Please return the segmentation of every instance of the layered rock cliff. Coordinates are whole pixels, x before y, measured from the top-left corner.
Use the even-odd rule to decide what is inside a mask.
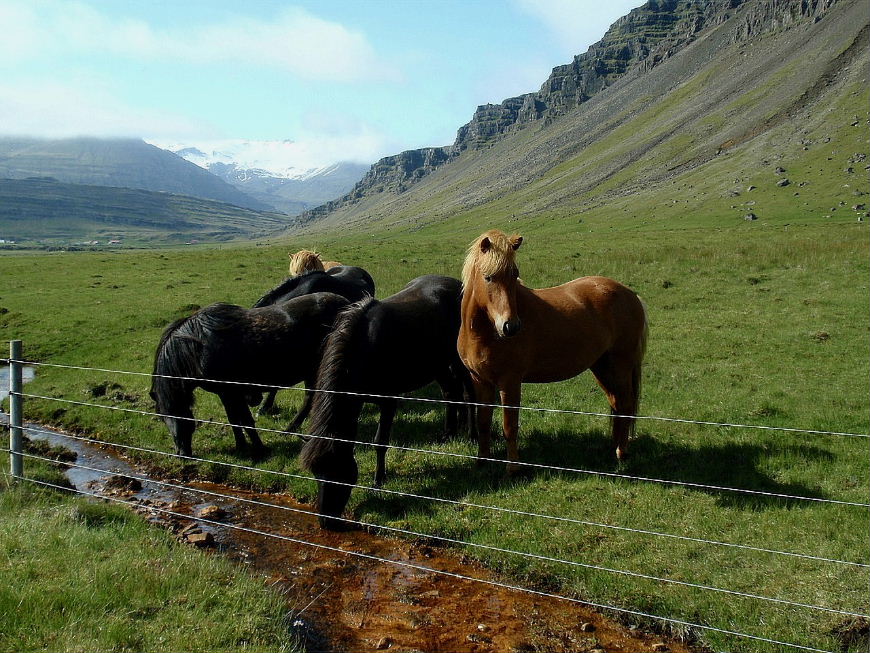
[[[302,214],[300,222],[308,222],[322,218],[341,206],[354,203],[367,196],[387,192],[399,194],[440,167],[449,163],[465,151],[488,148],[509,134],[533,125],[548,125],[581,105],[629,73],[645,74],[680,51],[710,28],[729,22],[731,43],[745,41],[764,33],[788,28],[805,21],[819,21],[838,0],[651,0],[615,22],[602,39],[574,58],[571,63],[556,67],[538,91],[507,99],[500,103],[479,106],[470,121],[459,129],[453,145],[408,151],[379,160],[347,195]]]

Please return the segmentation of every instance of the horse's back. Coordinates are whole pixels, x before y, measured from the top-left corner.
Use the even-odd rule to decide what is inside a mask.
[[[337,333],[345,330],[341,317],[330,340],[349,340],[353,345],[346,350],[345,365],[355,370],[358,384],[370,391],[389,393],[413,390],[431,381],[440,371],[457,357],[456,342],[459,326],[459,283],[456,279],[434,275],[426,275],[412,280],[401,291],[381,300],[368,300],[349,309],[348,318],[357,316],[347,334]]]
[[[601,276],[588,276],[575,279],[558,286],[538,289],[530,289],[535,295],[548,304],[568,314],[574,314],[593,311],[601,317],[609,315],[620,317],[640,316],[644,313],[642,303],[634,291],[616,280]]]
[[[551,288],[518,290],[517,295],[519,315],[524,323],[520,333],[508,341],[513,351],[521,351],[516,362],[525,370],[523,382],[547,382],[569,378],[590,367],[603,356],[609,354],[633,358],[643,347],[646,331],[646,319],[644,305],[633,291],[617,281],[604,277],[583,277]]]
[[[374,296],[374,283],[369,273],[361,268],[350,266],[340,266],[327,271],[315,270],[287,279],[278,286],[264,295],[254,305],[255,309],[317,292],[326,292],[338,294],[351,301],[358,301],[367,296]]]

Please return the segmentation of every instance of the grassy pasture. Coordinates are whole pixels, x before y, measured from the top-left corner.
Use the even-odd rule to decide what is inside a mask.
[[[860,433],[868,432],[868,235],[865,223],[819,217],[773,219],[736,225],[728,218],[700,229],[692,220],[680,227],[622,221],[612,231],[593,219],[567,227],[564,220],[543,216],[511,224],[527,237],[520,255],[521,276],[529,286],[549,285],[589,273],[616,277],[640,293],[648,306],[651,332],[645,370],[642,415]],[[464,227],[442,225],[410,235],[370,234],[221,249],[194,248],[147,252],[19,255],[0,257],[0,333],[25,340],[25,357],[42,362],[147,372],[161,331],[173,319],[217,300],[249,305],[284,276],[287,251],[314,245],[332,258],[368,268],[384,297],[420,273],[458,274],[466,244],[480,232],[476,216]],[[538,471],[507,481],[499,464],[477,468],[471,460],[394,451],[388,455],[389,489],[654,531],[867,563],[867,509],[561,472]],[[357,519],[494,546],[853,612],[867,612],[867,569],[613,530],[355,491],[350,506]],[[521,456],[526,461],[630,475],[865,503],[870,485],[866,439],[641,420],[628,463],[614,462],[605,418],[528,412],[522,415]],[[843,642],[833,634],[848,628],[849,617],[587,569],[468,549],[512,579],[604,603],[833,651]],[[172,446],[161,422],[145,416],[36,400],[27,402],[27,416],[108,440],[170,451]],[[44,367],[27,392],[151,411],[147,378]],[[394,428],[394,444],[473,455],[476,445],[464,439],[440,442],[441,408],[407,401]],[[523,405],[606,412],[606,401],[588,373],[566,383],[524,387]],[[198,473],[219,480],[289,491],[300,497],[313,497],[313,483],[204,465]],[[194,452],[202,457],[238,462],[228,429],[204,424],[194,436]],[[298,442],[266,432],[262,436],[273,452],[262,468],[297,472]],[[712,633],[699,633],[715,650],[770,651],[769,645]],[[282,417],[260,420],[262,426],[281,429],[299,402],[300,392],[279,394]],[[215,397],[201,394],[196,416],[225,420]],[[358,447],[362,483],[371,480],[375,461],[367,446]],[[376,415],[366,412],[362,435],[373,435]],[[171,459],[154,459],[155,467],[178,471]]]
[[[3,552],[0,574],[0,650],[7,651],[269,651],[298,651],[302,648],[291,632],[287,604],[275,592],[219,556],[203,554],[174,542],[170,536],[124,508],[77,499],[28,484],[10,488],[4,479],[0,494],[0,540]],[[28,459],[28,476],[50,483],[64,483],[61,473],[39,462]]]

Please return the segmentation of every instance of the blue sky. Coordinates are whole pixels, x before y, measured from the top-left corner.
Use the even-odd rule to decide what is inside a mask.
[[[600,38],[612,22],[643,2],[636,0],[437,0],[337,0],[297,1],[149,0],[142,2],[119,0],[0,0],[0,133],[58,137],[73,135],[134,136],[156,141],[187,143],[222,139],[293,140],[344,158],[367,162],[405,149],[452,143],[457,128],[469,120],[476,106],[538,89],[554,66],[566,63]]]

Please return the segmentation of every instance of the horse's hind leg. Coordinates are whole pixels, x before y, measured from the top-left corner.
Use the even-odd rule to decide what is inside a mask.
[[[254,419],[246,402],[244,396],[233,394],[222,394],[220,397],[225,409],[235,437],[237,449],[241,451],[246,447],[244,433],[246,432],[252,444],[252,453],[255,458],[260,457],[265,453],[266,449],[262,442],[254,425]]]
[[[257,415],[270,415],[276,413],[275,402],[277,390],[269,390],[265,399],[257,411]]]
[[[297,414],[287,428],[288,431],[295,432],[298,430],[310,412],[313,403],[314,393],[311,389],[314,385],[314,381],[305,381],[305,390],[302,404]]]
[[[374,483],[375,487],[381,487],[385,481],[386,475],[386,467],[385,458],[390,438],[390,434],[397,407],[397,400],[383,400],[380,404],[380,416],[377,431],[374,439],[376,454],[376,469]]]
[[[634,362],[621,361],[618,357],[607,354],[593,365],[591,369],[598,383],[606,395],[610,404],[612,413],[611,432],[617,459],[623,460],[627,457],[628,441],[633,428],[638,408],[639,389],[638,382],[633,372]]]
[[[442,391],[442,396],[448,403],[445,404],[445,413],[444,436],[445,439],[453,438],[458,434],[460,418],[461,403],[463,399],[463,387],[460,379],[455,376],[452,369],[437,378],[436,380]]]

